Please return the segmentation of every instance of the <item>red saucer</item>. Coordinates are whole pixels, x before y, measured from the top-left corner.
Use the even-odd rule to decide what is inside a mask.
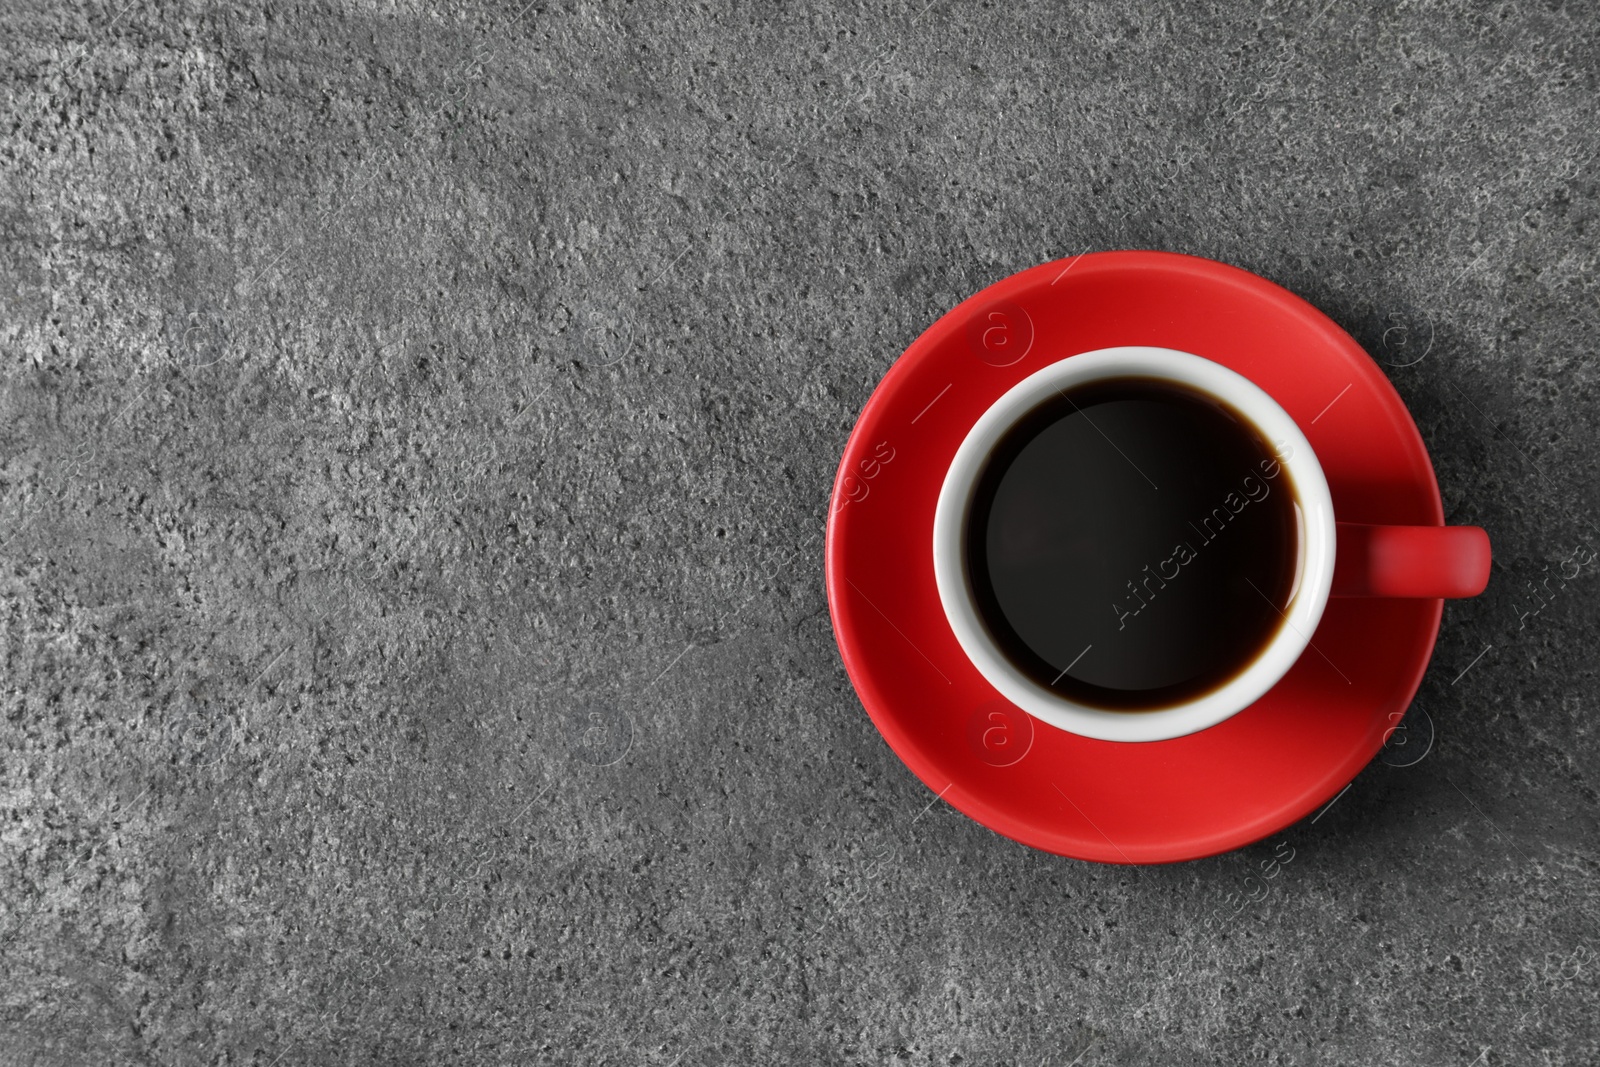
[[[1332,599],[1308,651],[1267,696],[1217,727],[1175,740],[1136,744],[1092,741],[1037,722],[1002,699],[967,661],[942,613],[933,575],[930,528],[945,469],[969,429],[993,401],[1028,374],[1071,354],[1120,345],[1160,346],[1195,353],[1241,372],[1274,397],[1300,425],[1321,460],[1341,523],[1442,525],[1442,506],[1432,466],[1414,423],[1386,377],[1349,335],[1304,300],[1248,272],[1209,260],[1167,253],[1110,251],[1044,264],[1001,281],[957,306],[912,343],[871,396],[847,444],[832,498],[826,554],[828,600],[843,661],[870,717],[896,753],[939,796],[977,821],[1027,845],[1067,856],[1112,863],[1158,863],[1192,859],[1235,849],[1285,828],[1330,800],[1374,755],[1417,691],[1434,645],[1443,608],[1440,600]]]

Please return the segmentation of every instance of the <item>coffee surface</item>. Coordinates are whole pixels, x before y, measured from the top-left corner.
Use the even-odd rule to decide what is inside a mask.
[[[1156,710],[1196,698],[1225,684],[1248,667],[1276,636],[1294,589],[1299,555],[1298,509],[1290,475],[1279,459],[1290,459],[1231,407],[1188,387],[1156,379],[1121,378],[1067,390],[1030,411],[993,449],[976,483],[965,532],[966,571],[983,620],[1001,650],[1023,673],[1054,692],[1082,704],[1120,711]]]

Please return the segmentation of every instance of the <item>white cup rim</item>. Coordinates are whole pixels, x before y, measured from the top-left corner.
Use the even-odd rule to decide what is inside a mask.
[[[1105,741],[1144,742],[1177,738],[1214,726],[1254,703],[1282,678],[1305,651],[1327,603],[1333,576],[1335,532],[1332,503],[1324,472],[1304,434],[1278,403],[1245,376],[1203,357],[1172,349],[1143,346],[1119,346],[1068,356],[1028,376],[996,400],[969,431],[949,465],[939,496],[933,526],[933,562],[940,601],[956,638],[973,665],[1002,696],[1042,722],[1072,733]],[[1189,701],[1153,711],[1125,712],[1086,706],[1047,690],[1021,672],[1000,652],[981,621],[966,573],[963,546],[968,508],[985,460],[1003,434],[1023,416],[1060,391],[1099,380],[1125,377],[1157,378],[1177,382],[1218,398],[1251,421],[1279,450],[1279,460],[1293,483],[1301,522],[1299,572],[1282,624],[1272,640],[1247,668],[1221,686]]]

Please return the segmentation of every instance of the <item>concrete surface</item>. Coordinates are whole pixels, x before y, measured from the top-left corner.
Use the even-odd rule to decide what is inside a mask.
[[[1596,649],[1597,249],[1600,23],[1588,4],[1328,3],[804,6],[555,3],[13,1],[0,10],[5,129],[0,139],[4,708],[0,729],[0,1062],[7,1064],[1219,1064],[1561,1065],[1600,1061]],[[843,675],[825,610],[820,563],[826,491],[852,419],[896,354],[947,307],[989,282],[1045,259],[1117,246],[1203,253],[1256,271],[1313,300],[1383,362],[1432,448],[1451,519],[1489,527],[1499,556],[1490,594],[1451,607],[1422,700],[1437,743],[1415,766],[1372,765],[1328,812],[1282,835],[1294,856],[1264,900],[1231,910],[1276,843],[1173,868],[1113,869],[1028,852],[937,803],[877,737]]]

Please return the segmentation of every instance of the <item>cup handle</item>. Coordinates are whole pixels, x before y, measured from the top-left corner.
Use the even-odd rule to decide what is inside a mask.
[[[1490,572],[1491,552],[1487,531],[1475,526],[1380,526],[1339,522],[1336,534],[1336,562],[1331,593],[1334,597],[1461,598],[1477,596],[1486,587]]]

